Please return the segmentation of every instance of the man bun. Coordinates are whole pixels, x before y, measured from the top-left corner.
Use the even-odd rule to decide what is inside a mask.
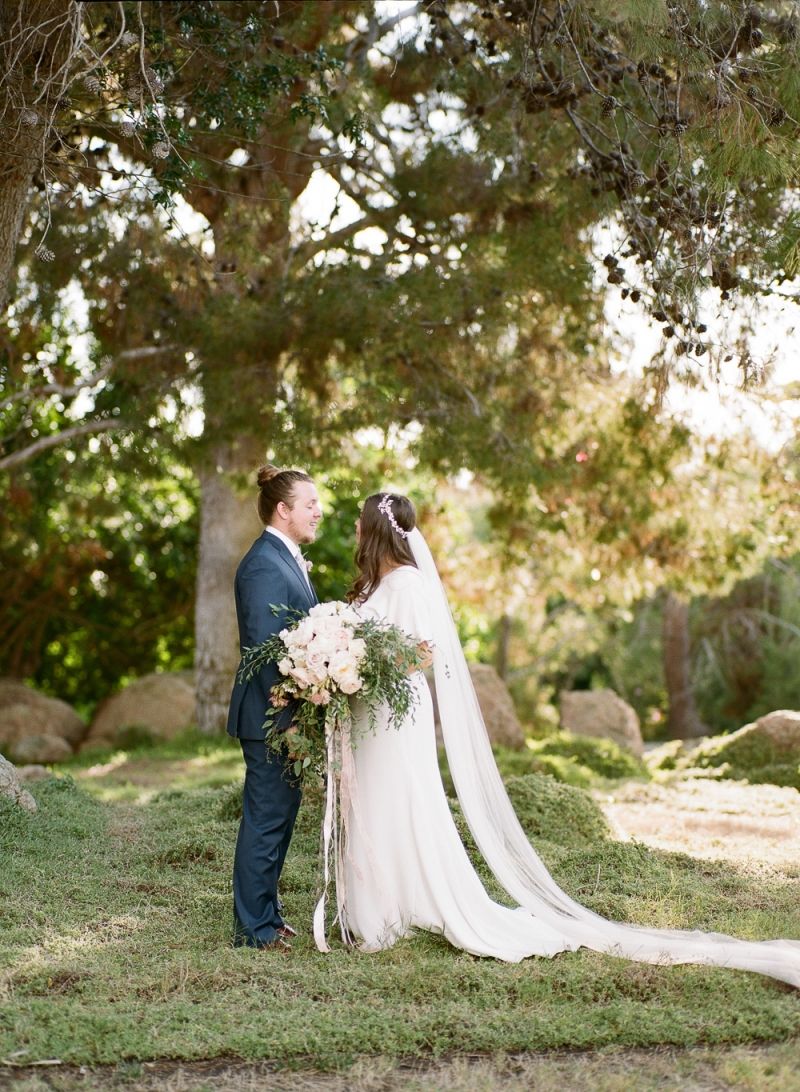
[[[269,482],[279,474],[282,473],[281,469],[270,464],[265,464],[258,469],[257,474],[257,483],[259,488],[263,488]]]

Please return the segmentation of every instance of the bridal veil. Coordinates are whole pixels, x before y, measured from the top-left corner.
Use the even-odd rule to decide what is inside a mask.
[[[501,885],[519,905],[563,935],[569,948],[583,947],[637,961],[660,964],[698,963],[755,971],[800,987],[800,942],[791,940],[747,941],[716,933],[646,928],[607,920],[573,900],[558,886],[531,845],[516,816],[499,773],[447,599],[432,556],[421,531],[414,529],[407,538],[423,580],[434,629],[434,672],[441,725],[449,765],[460,806],[482,856]]]

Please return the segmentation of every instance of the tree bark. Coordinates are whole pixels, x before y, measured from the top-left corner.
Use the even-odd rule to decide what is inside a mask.
[[[497,644],[495,662],[497,672],[501,679],[506,681],[508,672],[508,654],[512,623],[511,615],[505,613],[499,618]]]
[[[663,666],[668,699],[668,728],[670,738],[689,739],[708,734],[708,729],[703,723],[696,708],[691,682],[689,618],[688,604],[673,592],[669,592],[664,602],[663,625]]]
[[[239,657],[239,643],[233,591],[234,577],[238,562],[262,529],[256,510],[256,493],[252,483],[246,496],[238,491],[232,477],[245,471],[252,482],[252,473],[259,460],[251,444],[219,445],[199,472],[201,491],[201,516],[195,621],[196,719],[200,732],[211,734],[224,730],[231,690]]]

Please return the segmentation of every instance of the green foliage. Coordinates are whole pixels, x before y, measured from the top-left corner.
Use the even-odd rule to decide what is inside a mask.
[[[24,478],[14,477],[0,524],[0,565],[17,576],[0,591],[4,622],[0,635],[0,673],[28,678],[39,688],[71,702],[84,712],[131,677],[160,669],[180,670],[191,667],[193,643],[193,608],[197,542],[196,483],[158,443],[147,443],[140,448],[104,440],[98,444],[98,456],[85,449],[68,461],[61,453],[49,453],[35,462]]]
[[[493,751],[499,768],[504,778],[516,777],[531,774],[546,774],[565,784],[579,788],[588,788],[598,785],[602,780],[649,776],[647,767],[642,762],[610,740],[578,736],[565,732],[558,732],[540,739],[529,740],[525,749],[515,750],[494,746]],[[448,775],[448,785],[452,786]]]
[[[637,757],[611,740],[576,735],[562,731],[541,740],[534,740],[529,743],[529,748],[537,758],[562,757],[585,767],[598,776],[609,779],[647,776],[646,767]]]
[[[800,791],[800,740],[794,749],[777,745],[762,732],[754,730],[745,730],[728,737],[714,737],[689,754],[686,760],[692,765],[717,771],[721,777],[737,780],[746,780],[754,784],[763,783],[792,787]]]
[[[697,651],[695,657],[695,686],[698,705],[705,720],[719,730],[736,729],[775,709],[799,709],[800,704],[800,558],[796,555],[785,560],[771,559],[756,576],[741,582],[724,598],[701,600],[697,605],[694,624]]]
[[[539,839],[565,846],[583,848],[595,844],[608,835],[608,826],[601,810],[588,794],[581,789],[561,783],[549,775],[536,773],[507,779],[507,788],[510,799],[525,831],[534,843]]]

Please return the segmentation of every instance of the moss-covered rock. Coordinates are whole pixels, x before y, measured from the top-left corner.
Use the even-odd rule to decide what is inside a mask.
[[[800,790],[800,712],[782,711],[773,712],[727,736],[713,737],[704,742],[683,761],[698,768],[715,769],[720,776],[731,779],[793,787]]]

